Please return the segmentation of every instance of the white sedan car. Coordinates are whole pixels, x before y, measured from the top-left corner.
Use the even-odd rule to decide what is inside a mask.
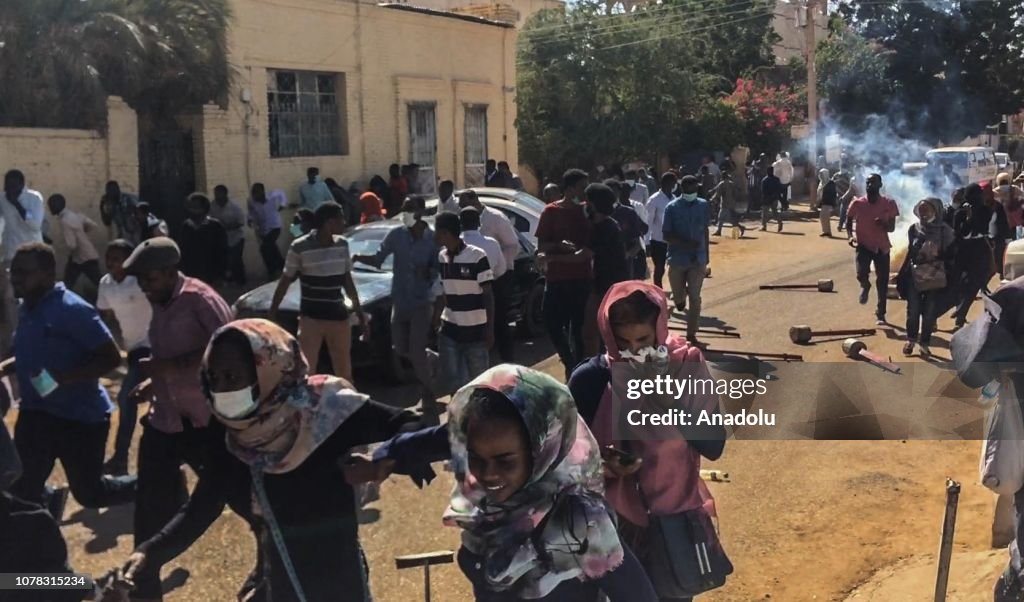
[[[545,206],[543,201],[526,193],[508,189],[488,188],[472,188],[485,206],[500,210],[509,218],[516,230],[525,233],[532,244],[536,245],[536,232],[541,212]],[[439,200],[435,197],[426,200],[426,207],[429,214],[435,211]],[[463,191],[457,190],[455,194],[456,198]]]

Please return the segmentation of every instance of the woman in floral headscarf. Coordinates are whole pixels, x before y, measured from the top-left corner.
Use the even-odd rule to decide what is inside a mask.
[[[554,602],[594,602],[601,591],[613,602],[655,602],[654,592],[633,554],[621,544],[612,515],[603,496],[602,460],[595,440],[577,413],[568,389],[546,374],[520,366],[506,364],[492,368],[458,391],[449,407],[449,425],[397,437],[377,454],[397,462],[395,472],[410,472],[415,460],[434,459],[449,450],[457,482],[443,522],[463,529],[462,546],[458,554],[459,565],[472,584],[477,602],[509,602],[515,600],[544,600]],[[440,450],[440,434],[447,432],[447,450]],[[425,440],[434,439],[433,450]]]
[[[255,586],[265,600],[290,601],[370,600],[366,563],[359,543],[354,494],[338,467],[350,448],[388,439],[401,431],[421,426],[412,414],[380,404],[355,391],[347,381],[332,376],[308,375],[308,365],[294,336],[267,320],[238,320],[223,327],[214,334],[204,357],[202,373],[216,420],[226,428],[224,443],[230,453],[209,453],[215,466],[204,472],[189,502],[158,536],[139,547],[126,572],[128,577],[148,560],[166,562],[189,547],[229,502],[258,534],[263,577]]]

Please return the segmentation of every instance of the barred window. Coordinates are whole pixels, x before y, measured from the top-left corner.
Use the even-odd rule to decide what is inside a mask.
[[[271,157],[297,157],[347,154],[346,124],[344,118],[345,74],[322,73],[299,71],[268,70],[268,105],[270,153]]]

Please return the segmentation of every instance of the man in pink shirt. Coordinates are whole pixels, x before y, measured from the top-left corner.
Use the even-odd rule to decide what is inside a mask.
[[[878,325],[886,324],[885,319],[890,263],[890,245],[889,234],[895,230],[895,222],[900,212],[894,200],[881,195],[882,179],[879,174],[871,174],[866,183],[866,196],[858,198],[851,202],[847,215],[847,228],[848,238],[856,249],[856,264],[857,276],[861,289],[859,301],[862,305],[867,303],[871,286],[869,278],[871,266],[873,263],[876,276],[877,298],[876,316]]]

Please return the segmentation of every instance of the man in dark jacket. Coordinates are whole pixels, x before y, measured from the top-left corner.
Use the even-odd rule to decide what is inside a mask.
[[[4,424],[0,420],[0,573],[28,575],[33,574],[72,574],[68,562],[66,545],[56,520],[41,506],[15,497],[8,493],[9,486],[20,476],[21,466],[19,458]],[[24,590],[0,590],[0,599],[4,602],[80,602],[90,590],[81,589]],[[7,403],[0,403],[3,408]]]
[[[767,175],[761,180],[762,203],[761,207],[762,219],[762,231],[766,231],[767,229],[769,211],[771,211],[778,224],[778,231],[781,232],[783,227],[780,206],[786,193],[786,189],[777,176],[775,176],[773,168],[769,166],[767,169]]]
[[[955,213],[953,226],[957,239],[957,249],[955,263],[959,299],[955,317],[955,327],[960,328],[966,323],[967,315],[977,295],[986,285],[993,273],[993,254],[990,228],[994,215],[992,208],[985,204],[983,190],[978,184],[969,184],[965,190],[965,201]]]
[[[211,202],[204,194],[194,193],[187,198],[185,206],[188,217],[183,223],[177,241],[181,255],[181,271],[187,276],[197,278],[213,287],[217,287],[222,282],[227,266],[228,246],[226,230],[222,224],[209,216]]]

